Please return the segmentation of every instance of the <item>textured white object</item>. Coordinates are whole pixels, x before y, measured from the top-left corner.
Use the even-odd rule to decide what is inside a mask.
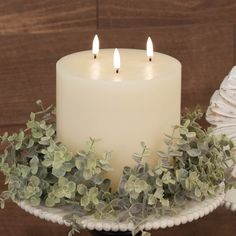
[[[219,90],[215,91],[211,98],[209,106],[206,113],[206,119],[213,127],[213,133],[216,135],[226,134],[228,136],[232,139],[236,146],[236,67],[235,65],[226,77],[225,77],[220,86]],[[230,189],[226,194],[224,203],[225,207],[234,211],[236,210],[236,189]],[[235,178],[236,176],[236,166],[232,171],[231,175]]]
[[[210,104],[207,111],[206,116],[207,121],[215,127],[214,132],[218,134],[220,134],[224,133],[230,136],[235,142],[236,140],[236,65],[225,78],[221,84],[219,90],[216,90],[211,98],[210,103]]]
[[[191,201],[188,202],[183,210],[180,211],[177,215],[173,216],[164,216],[159,218],[151,217],[148,218],[148,222],[140,227],[147,230],[163,228],[176,226],[187,223],[200,218],[208,214],[218,207],[222,202],[224,198],[223,187],[221,192],[218,196],[207,199],[201,202]],[[50,221],[54,223],[64,224],[69,226],[71,225],[62,218],[66,215],[70,214],[70,208],[49,208],[42,206],[34,207],[23,201],[21,202],[17,202],[18,206],[27,212],[35,216],[45,220]],[[81,222],[84,229],[95,230],[102,231],[100,230],[111,231],[133,231],[134,227],[133,223],[119,223],[116,219],[112,219],[98,220],[91,216],[81,218]]]

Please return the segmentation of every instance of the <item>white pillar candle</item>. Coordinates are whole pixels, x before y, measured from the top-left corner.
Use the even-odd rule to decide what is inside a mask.
[[[124,166],[133,166],[134,162],[132,158],[132,154],[141,150],[140,141],[144,141],[151,151],[151,156],[156,158],[156,151],[165,149],[163,141],[165,133],[170,134],[174,125],[178,125],[180,121],[181,79],[181,65],[179,61],[172,57],[159,53],[154,53],[151,63],[148,59],[144,50],[126,49],[119,49],[121,61],[121,66],[118,75],[113,66],[113,57],[114,49],[101,49],[97,59],[93,59],[91,51],[84,51],[65,56],[58,61],[56,66],[57,74],[57,131],[58,139],[71,150],[75,152],[85,148],[86,141],[88,141],[90,137],[102,139],[97,145],[97,152],[102,153],[106,151],[112,151],[113,157],[111,161],[114,171],[109,174],[114,186],[117,186]]]

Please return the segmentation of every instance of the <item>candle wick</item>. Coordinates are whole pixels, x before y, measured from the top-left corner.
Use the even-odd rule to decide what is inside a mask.
[[[152,60],[151,56],[149,59],[150,63]]]
[[[98,58],[97,57],[96,53],[95,55],[94,53],[94,59]]]
[[[116,69],[116,73],[118,74],[119,73],[119,69]]]

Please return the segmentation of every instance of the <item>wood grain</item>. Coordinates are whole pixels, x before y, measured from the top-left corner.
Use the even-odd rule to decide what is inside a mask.
[[[55,236],[65,236],[68,234],[69,228],[65,226],[62,226],[41,220],[25,212],[18,207],[13,203],[8,203],[5,209],[0,211],[0,218],[1,222],[0,229],[0,235],[3,236],[14,236],[18,235],[27,236],[33,236],[31,235],[38,236],[46,235]]]
[[[36,110],[35,101],[40,98],[41,98],[46,105],[55,104],[55,64],[57,60],[63,56],[79,50],[83,50],[91,48],[91,44],[94,33],[93,31],[86,31],[82,33],[60,33],[30,34],[8,35],[0,36],[0,72],[0,109],[1,113],[0,118],[0,126],[7,124],[9,125],[24,124],[30,112]]]
[[[233,0],[221,1],[223,0],[188,0],[190,1],[174,0],[169,1],[163,0],[147,0],[143,1],[131,0],[99,0],[99,28],[132,28],[162,26],[190,24],[223,23],[236,23],[236,19],[235,15],[236,9],[236,2]]]
[[[236,65],[236,24],[234,24],[234,39],[233,37],[234,45],[234,65]]]
[[[36,33],[51,32],[78,31],[86,29],[96,29],[96,0],[72,0],[68,1],[64,0],[46,0],[42,1],[22,0],[9,0],[7,1],[0,1],[0,34],[6,34],[13,33],[11,34],[22,33]]]

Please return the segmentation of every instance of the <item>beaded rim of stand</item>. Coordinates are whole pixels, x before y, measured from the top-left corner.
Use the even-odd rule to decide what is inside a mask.
[[[226,208],[230,210],[235,212],[236,210],[236,203],[235,203],[225,200],[224,203],[223,203]]]
[[[164,216],[159,218],[159,219],[152,217],[149,218],[147,223],[146,223],[139,228],[147,230],[171,227],[175,226],[196,220],[203,217],[203,216],[207,215],[221,205],[225,196],[223,192],[217,196],[207,199],[201,202],[191,201],[186,205],[185,209],[181,210],[177,215],[173,216]],[[23,201],[17,203],[17,205],[27,212],[33,215],[42,219],[63,225],[70,226],[70,223],[66,222],[63,218],[64,216],[69,214],[70,212],[69,208],[49,208],[42,206],[37,207],[33,207],[27,203]],[[98,220],[91,216],[87,216],[81,219],[81,224],[84,229],[94,230],[101,231],[101,230],[108,231],[115,231],[113,232],[122,231],[133,231],[134,227],[133,223],[121,223],[111,219],[102,220]]]
[[[223,205],[228,209],[235,212],[236,211],[236,189],[231,189],[229,190],[228,191],[227,193],[226,191],[224,202],[223,200]],[[235,196],[232,200],[232,195],[235,195]]]

